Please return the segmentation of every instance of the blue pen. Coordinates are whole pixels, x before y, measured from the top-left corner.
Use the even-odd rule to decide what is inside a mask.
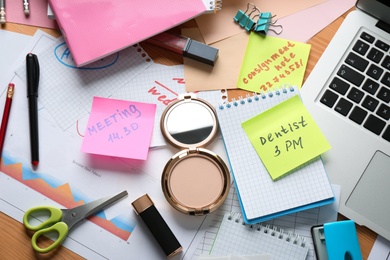
[[[36,167],[39,163],[39,145],[38,122],[38,100],[37,102],[38,94],[38,90],[40,71],[38,59],[35,54],[29,53],[26,57],[27,81],[27,93],[29,112],[29,122],[30,134],[31,156],[31,161],[33,166]]]

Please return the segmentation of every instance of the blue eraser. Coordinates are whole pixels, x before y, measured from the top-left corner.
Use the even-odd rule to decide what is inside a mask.
[[[324,230],[326,249],[329,260],[349,259],[352,260],[361,260],[362,256],[358,239],[355,225],[354,221],[350,220],[341,221],[323,224]]]

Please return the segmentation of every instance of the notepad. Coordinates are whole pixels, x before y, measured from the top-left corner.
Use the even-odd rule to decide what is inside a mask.
[[[204,13],[213,12],[221,8],[222,1],[218,0],[168,0],[170,1],[150,0],[146,1],[140,0],[109,0],[105,1],[85,0],[49,0],[50,6],[56,18],[59,27],[66,41],[75,63],[79,67],[80,67],[112,54],[164,31],[174,27]]]
[[[330,146],[320,129],[302,102],[299,96],[295,95],[287,100],[242,123],[242,126],[256,151],[269,173],[273,180],[277,180],[297,167],[328,150]]]
[[[244,122],[270,108],[296,95],[299,95],[297,87],[287,87],[261,94],[251,95],[236,101],[232,101],[216,108],[217,115],[223,139],[229,160],[230,165],[237,189],[243,218],[246,223],[257,223],[291,213],[330,203],[334,200],[333,191],[323,164],[319,156],[292,171],[291,173],[276,181],[273,181],[241,125]]]
[[[243,223],[240,213],[226,213],[223,219],[213,246],[209,255],[215,256],[232,255],[250,255],[262,253],[267,253],[271,255],[273,260],[284,260],[286,259],[305,260],[308,253],[309,247],[309,242],[299,235],[294,234],[290,232],[286,233],[281,229],[275,226],[258,224],[254,225],[247,225]]]

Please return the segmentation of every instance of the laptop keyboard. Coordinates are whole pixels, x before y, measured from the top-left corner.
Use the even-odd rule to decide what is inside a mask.
[[[350,51],[344,56],[344,60],[339,64],[335,74],[320,98],[320,102],[364,128],[390,142],[390,123],[389,125],[390,114],[390,42],[386,41],[367,32],[363,31],[355,39]]]

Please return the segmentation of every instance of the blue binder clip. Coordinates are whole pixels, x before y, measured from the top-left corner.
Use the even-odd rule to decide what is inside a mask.
[[[312,227],[311,231],[315,250],[316,256],[318,260],[361,260],[362,256],[358,239],[355,224],[352,220],[346,220],[337,222],[325,223],[324,225],[316,226]]]
[[[254,25],[255,25],[255,21],[253,19],[252,15],[257,16],[253,14],[256,12],[260,12],[258,8],[253,4],[248,2],[246,11],[244,13],[242,10],[238,10],[238,11],[233,19],[236,22],[247,31],[251,31]],[[248,14],[248,12],[250,9],[250,7],[252,7],[251,11]]]
[[[257,16],[259,17],[257,22],[255,26],[254,27],[254,31],[259,33],[266,34],[267,34],[268,30],[270,30],[274,32],[279,35],[281,32],[282,34],[283,29],[282,25],[278,25],[276,24],[277,20],[273,21],[273,20],[276,16],[277,15],[272,16],[271,12],[265,12],[258,15]],[[278,28],[280,28],[280,30],[275,30],[276,26]],[[271,25],[273,27],[270,29]]]

